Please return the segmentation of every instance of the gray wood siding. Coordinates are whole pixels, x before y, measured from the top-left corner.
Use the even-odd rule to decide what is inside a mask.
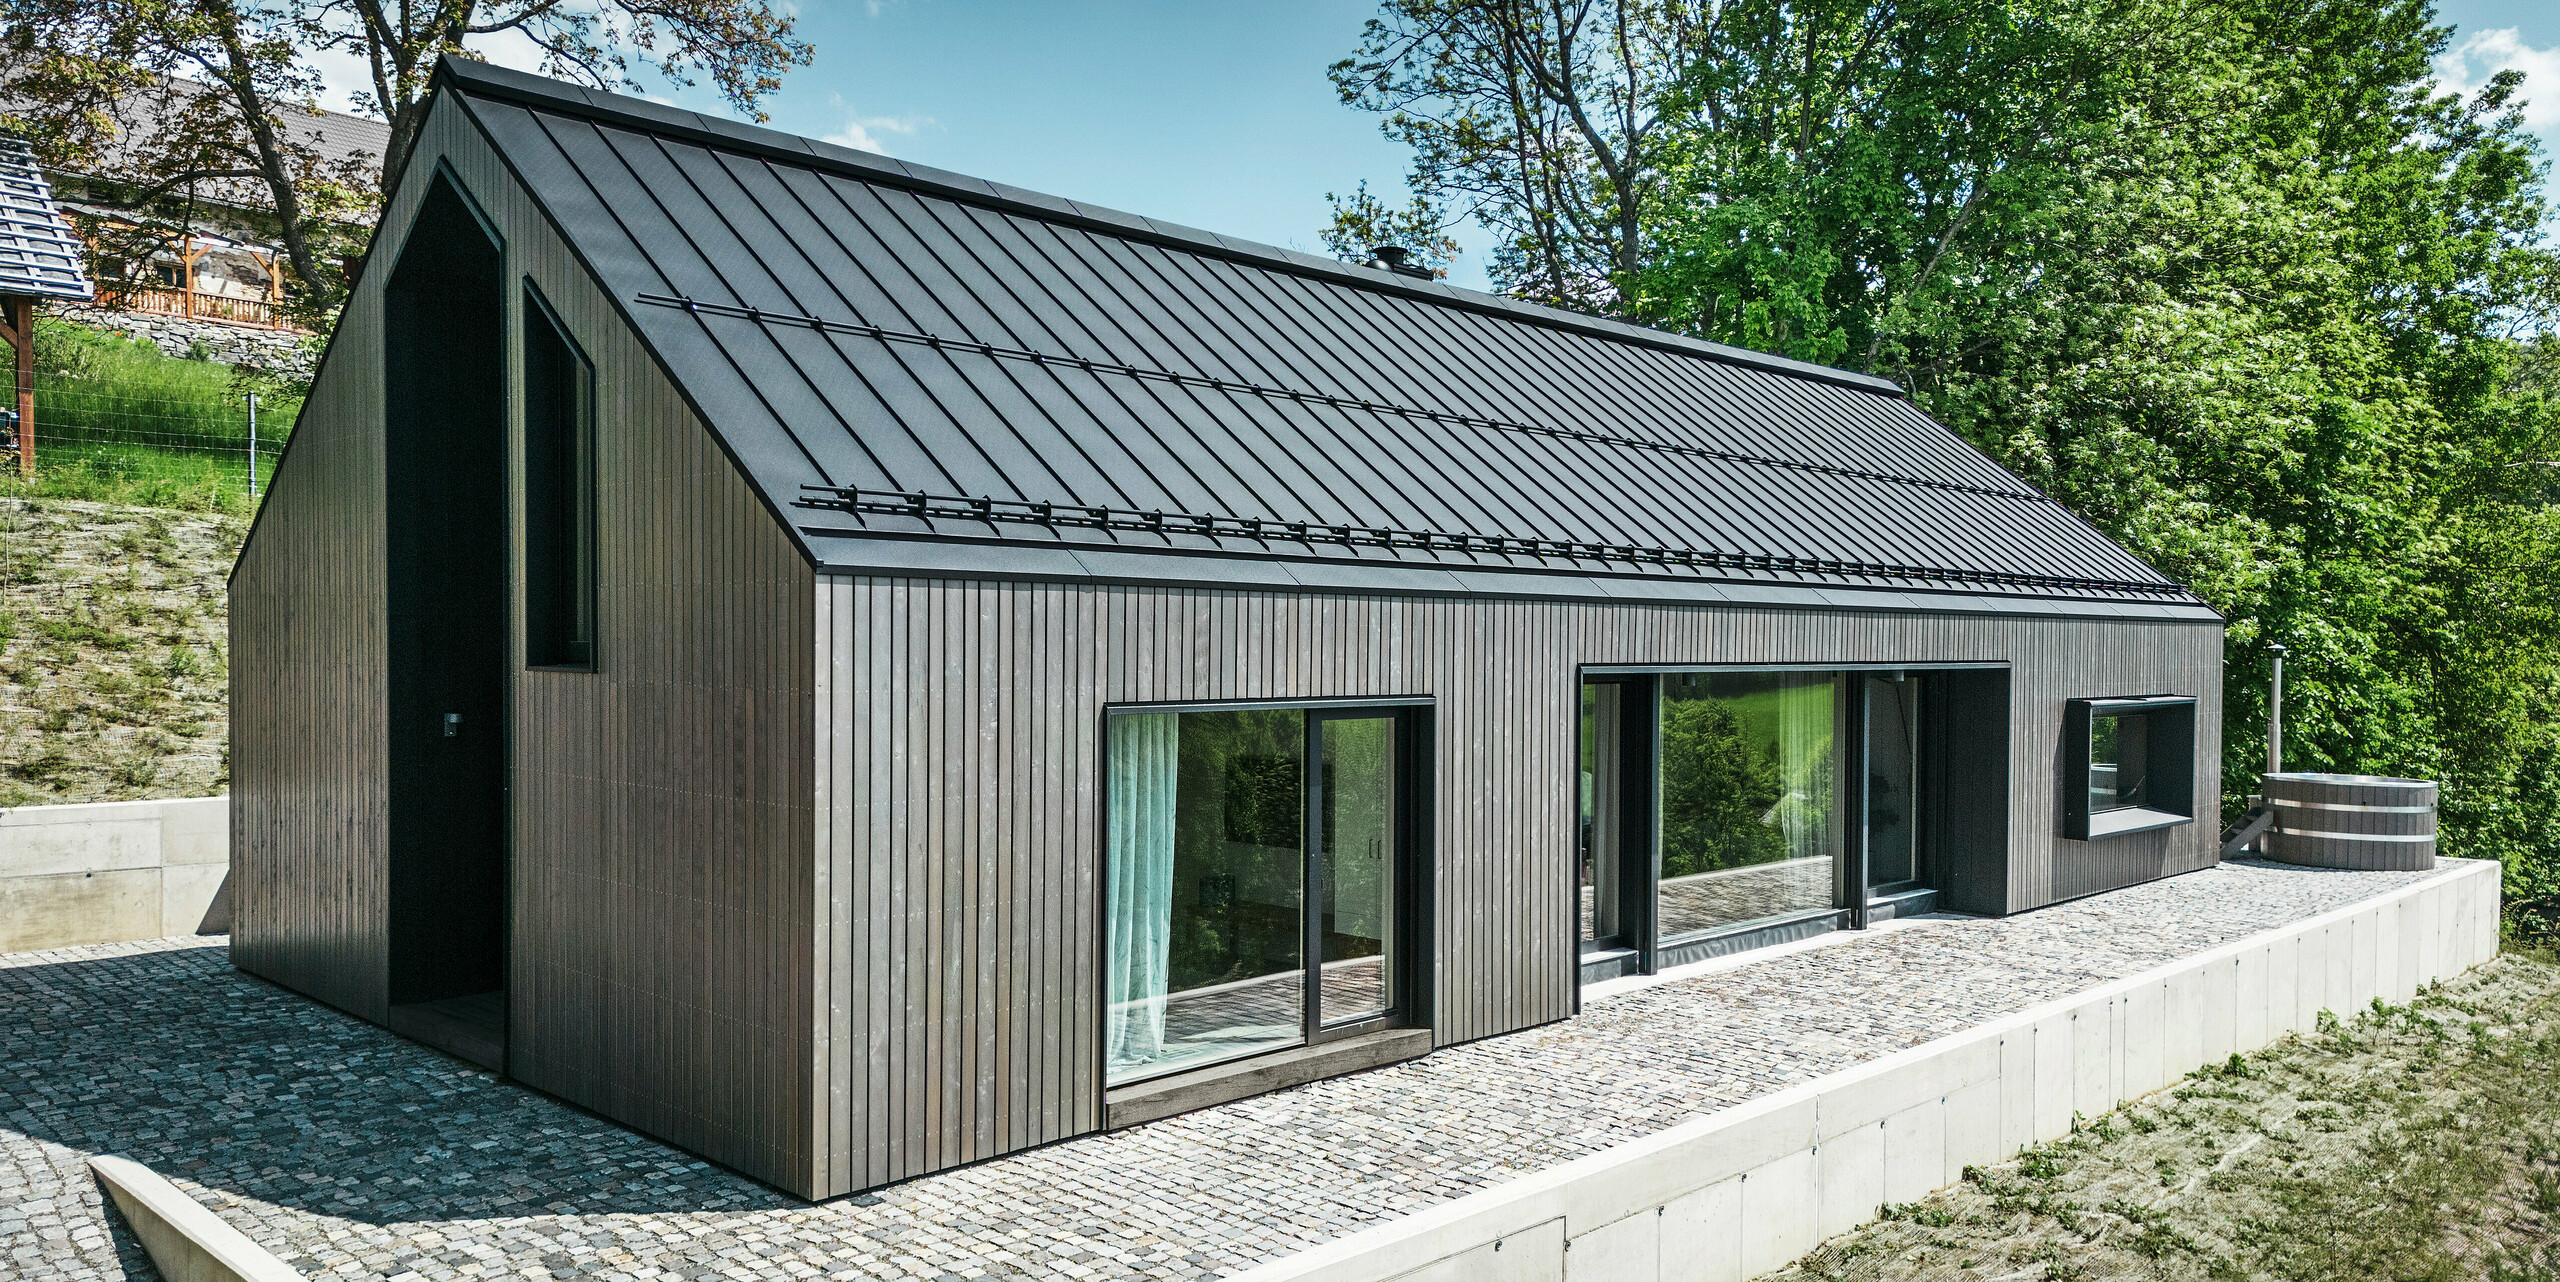
[[[2055,747],[2067,697],[2175,691],[2199,696],[2198,797],[2218,797],[2220,627],[2133,621],[1757,611],[1576,602],[1319,595],[825,575],[818,580],[818,814],[825,957],[829,1191],[862,1188],[1090,1130],[1099,1125],[1097,927],[1102,719],[1105,705],[1149,701],[1426,695],[1436,698],[1435,1040],[1445,1045],[1565,1017],[1572,1007],[1574,736],[1579,664],[1997,662],[2011,664],[2011,908],[2210,864],[2214,821],[2094,846],[2058,838]]]
[[[378,291],[358,291],[344,308],[330,359],[319,373],[230,582],[232,960],[237,966],[366,1018],[382,1018],[387,954],[387,767],[380,298]],[[386,218],[384,237],[397,237],[410,211],[401,207]]]
[[[813,1137],[825,1134],[816,1081],[813,822],[812,569],[455,104],[445,100],[423,128],[413,173],[444,160],[507,241],[510,388],[519,385],[521,281],[533,278],[595,364],[599,499],[597,672],[526,671],[512,620],[509,1074],[531,1084],[799,1193],[814,1189]],[[234,953],[242,967],[378,1020],[383,992],[382,475],[379,298],[407,213],[390,219],[234,585],[234,708],[246,711],[236,751],[235,850],[260,903],[244,911]],[[521,619],[523,513],[518,498],[511,561]],[[521,452],[520,402],[510,406],[510,449]]]

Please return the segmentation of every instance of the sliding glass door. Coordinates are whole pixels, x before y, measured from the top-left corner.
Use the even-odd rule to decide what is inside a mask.
[[[1309,916],[1322,969],[1318,1006],[1322,1024],[1334,1025],[1385,1015],[1392,1007],[1397,910],[1396,878],[1396,720],[1391,716],[1330,714],[1316,719],[1321,768],[1318,804],[1320,819],[1315,869],[1322,896],[1318,912]]]
[[[1922,889],[1928,882],[1921,713],[1934,676],[1897,669],[1808,670],[1774,667],[1657,671],[1606,669],[1585,676],[1580,695],[1575,895],[1586,980],[1707,955],[1741,932],[1790,929],[1834,914],[1853,925],[1883,897]]]
[[[1595,682],[1582,685],[1578,848],[1579,940],[1586,954],[1622,947],[1622,880],[1626,863],[1624,749],[1625,686],[1615,682]]]
[[[1112,1086],[1305,1043],[1391,1016],[1399,990],[1401,891],[1400,717],[1393,711],[1259,708],[1115,714],[1108,719],[1105,1020],[1106,1077]]]

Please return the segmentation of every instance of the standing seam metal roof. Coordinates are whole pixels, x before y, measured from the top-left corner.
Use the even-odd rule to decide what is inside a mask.
[[[92,286],[84,274],[82,246],[61,216],[58,204],[30,146],[21,139],[0,137],[0,295],[86,301],[93,297]]]
[[[459,93],[473,117],[747,473],[823,566],[859,569],[882,539],[1128,549],[1206,557],[1934,590],[2192,605],[2195,598],[1924,415],[1889,383],[1198,233],[486,66],[446,61],[438,91]]]

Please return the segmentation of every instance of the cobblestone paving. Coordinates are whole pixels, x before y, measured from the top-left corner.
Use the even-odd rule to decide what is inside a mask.
[[[0,1276],[37,1282],[151,1276],[129,1234],[103,1217],[83,1157],[113,1151],[149,1164],[309,1276],[337,1279],[612,1278],[1213,1277],[1668,1126],[1698,1114],[2430,876],[2236,864],[1998,921],[1948,918],[1593,1001],[1578,1019],[1440,1051],[1421,1060],[1035,1151],[824,1205],[803,1203],[231,970],[219,940],[173,940],[0,956]]]

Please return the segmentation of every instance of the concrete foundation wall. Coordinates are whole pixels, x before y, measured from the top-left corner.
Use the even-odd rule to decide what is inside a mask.
[[[29,807],[0,811],[0,953],[228,930],[228,798],[209,798]]]
[[[2498,949],[2499,868],[2494,862],[2445,860],[2442,875],[2375,900],[2304,921],[1692,1121],[1255,1269],[1236,1282],[1728,1282],[1780,1268],[1828,1238],[1871,1220],[1883,1202],[1907,1202],[1959,1181],[1964,1166],[2002,1161],[2023,1146],[2065,1136],[2074,1121],[2171,1085],[2192,1069],[2312,1028],[2323,1009],[2347,1016],[2377,998],[2403,1004],[2423,985],[2490,959]]]

